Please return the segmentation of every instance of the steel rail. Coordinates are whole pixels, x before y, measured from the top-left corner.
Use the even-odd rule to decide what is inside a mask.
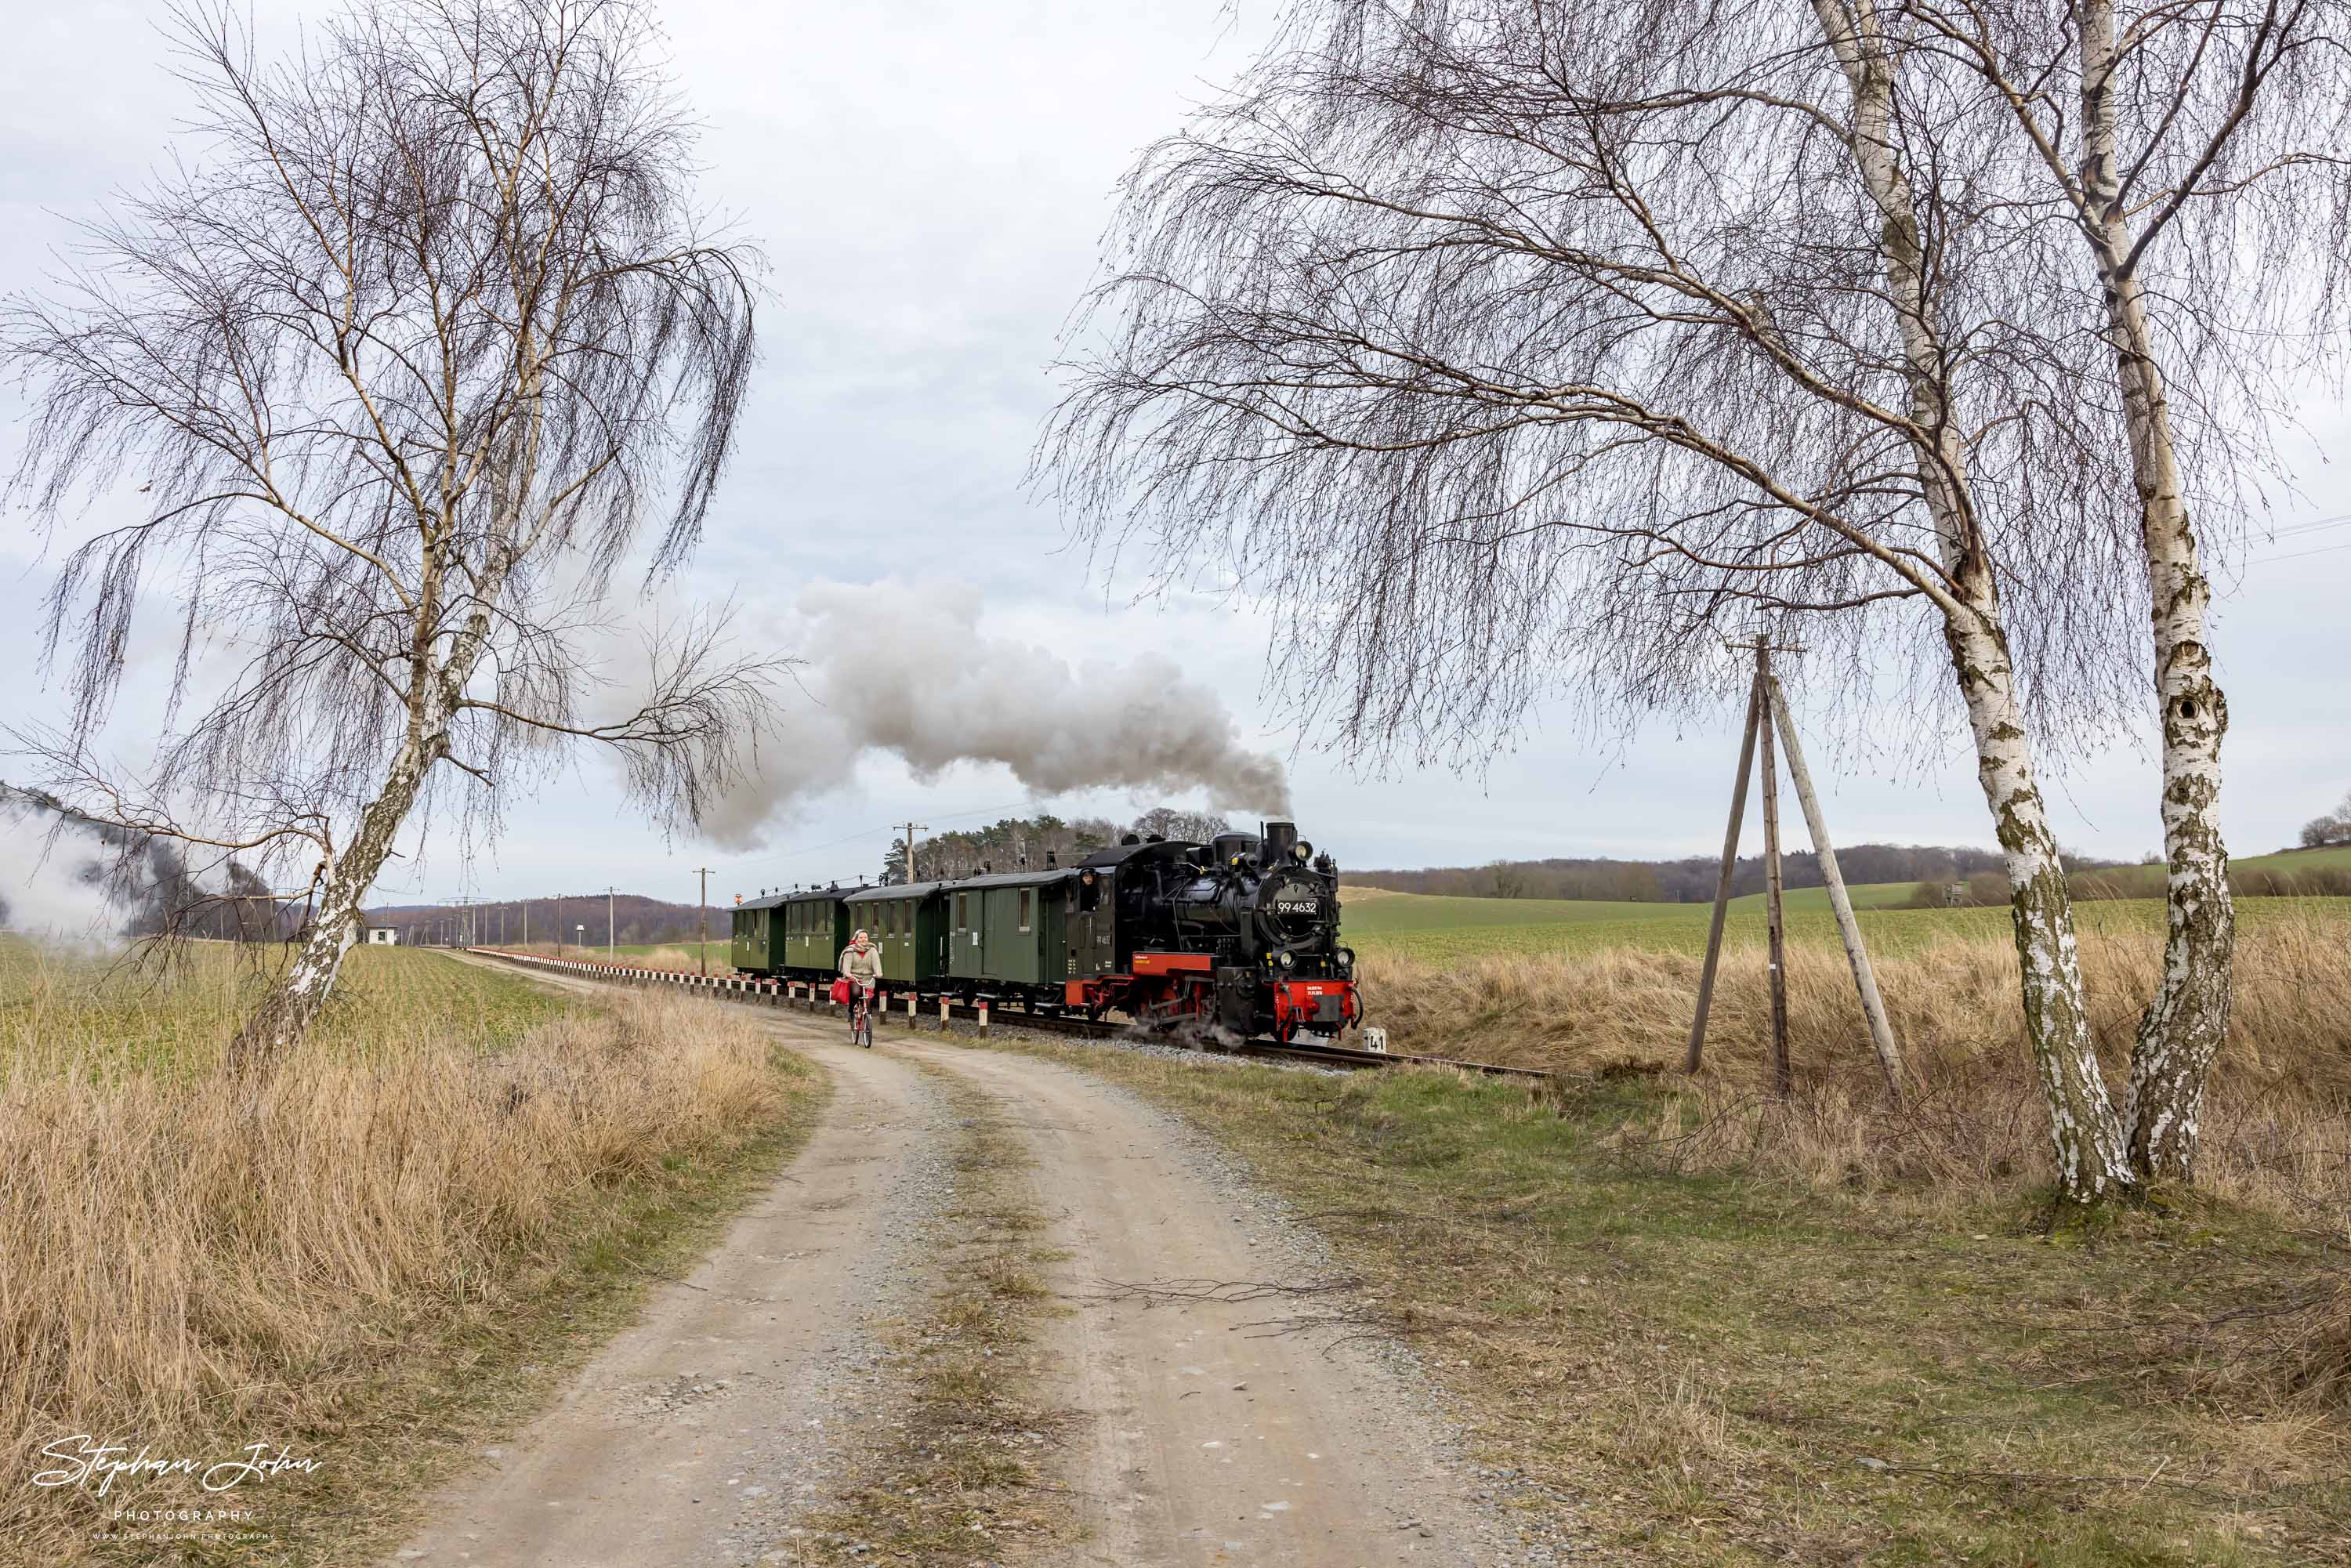
[[[818,996],[815,986],[806,982],[784,982],[736,975],[711,975],[509,952],[495,947],[472,946],[461,949],[472,955],[624,984],[667,984],[724,998],[814,1012],[841,1006]],[[1381,1052],[1332,1045],[1250,1040],[1196,1046],[1205,1053],[1292,1060],[1341,1069],[1364,1070],[1406,1065],[1450,1069],[1480,1075],[1542,1081],[1554,1075],[1542,1070],[1415,1054]],[[1167,1043],[1165,1039],[1130,1024],[949,1001],[943,1019],[974,1023],[984,1032],[992,1026],[1085,1038]],[[878,1017],[912,1025],[916,1015],[889,1008]],[[942,1000],[935,998],[920,1005],[935,1019]]]

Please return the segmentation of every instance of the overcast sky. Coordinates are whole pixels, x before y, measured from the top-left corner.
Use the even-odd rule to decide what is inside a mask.
[[[1140,580],[1092,580],[1052,511],[1021,491],[1027,452],[1054,392],[1047,368],[1066,314],[1092,273],[1116,179],[1137,151],[1245,61],[1251,37],[1217,0],[946,5],[893,1],[853,6],[666,5],[679,83],[707,124],[704,195],[765,246],[774,265],[747,424],[685,594],[739,597],[751,619],[784,624],[810,584],[900,582],[977,592],[982,633],[1097,660],[1155,653],[1221,696],[1248,747],[1289,757],[1302,738],[1274,727],[1261,687],[1262,626],[1209,601],[1134,605]],[[1527,737],[1479,779],[1437,770],[1367,779],[1310,747],[1291,764],[1294,807],[1304,831],[1352,867],[1459,863],[1506,855],[1677,855],[1718,848],[1736,740],[1734,714],[1702,727],[1656,727],[1603,748],[1561,723]],[[960,827],[1024,808],[1025,787],[1000,765],[959,765],[924,783],[894,758],[867,755],[834,787],[768,824],[758,849],[663,839],[625,815],[612,774],[596,762],[510,813],[508,836],[468,869],[444,837],[389,876],[378,902],[476,892],[504,897],[605,886],[689,899],[707,864],[713,900],[790,882],[872,873],[893,821]],[[182,99],[144,5],[78,5],[20,12],[0,76],[0,292],[38,287],[73,219],[141,176],[168,143]],[[2214,643],[2232,710],[2225,825],[2239,854],[2274,850],[2351,785],[2351,688],[2344,677],[2351,528],[2262,543],[2223,596]],[[1970,762],[1956,751],[1938,766],[1816,762],[1839,840],[1987,843],[1991,838]],[[2065,842],[2132,858],[2160,844],[2152,755],[2126,745],[2073,766],[2050,792]],[[17,674],[0,695],[0,721],[55,719],[59,697],[32,678],[34,606],[53,571],[19,514],[0,528],[0,659]],[[2326,460],[2346,431],[2339,408],[2313,407],[2296,460],[2302,495],[2281,504],[2274,527],[2351,513],[2351,489]],[[131,694],[112,738],[132,753],[158,721],[152,695]],[[1139,802],[1113,790],[1048,801],[1061,814],[1129,814]],[[265,44],[285,44],[302,6],[262,9]],[[14,466],[22,407],[7,401],[0,459]]]

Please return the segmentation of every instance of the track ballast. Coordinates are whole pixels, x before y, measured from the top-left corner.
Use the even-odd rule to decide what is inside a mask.
[[[737,1001],[815,1012],[842,1010],[810,985],[733,975],[710,975],[510,952],[497,947],[477,946],[463,949],[472,955],[620,984],[665,985]],[[1143,1030],[1134,1025],[1015,1009],[1004,1009],[935,998],[920,1001],[911,1013],[894,998],[891,1009],[876,1017],[911,1029],[926,1020],[943,1029],[950,1022],[970,1023],[983,1030],[1001,1026],[1082,1039],[1131,1039],[1162,1044],[1179,1043],[1175,1037]],[[1445,1068],[1489,1076],[1540,1080],[1552,1076],[1540,1070],[1437,1057],[1367,1051],[1331,1045],[1251,1040],[1234,1042],[1191,1042],[1204,1052],[1301,1061],[1339,1069],[1364,1070],[1408,1065]]]

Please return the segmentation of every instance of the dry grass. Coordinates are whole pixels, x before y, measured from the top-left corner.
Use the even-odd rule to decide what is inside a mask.
[[[755,1027],[707,1003],[661,996],[619,995],[611,1011],[568,1009],[434,956],[371,954],[352,977],[355,1005],[254,1091],[219,1075],[218,1047],[244,988],[222,956],[138,1004],[137,1018],[181,1020],[168,1040],[123,1029],[73,966],[17,964],[0,1044],[0,1427],[11,1478],[0,1533],[51,1562],[91,1554],[141,1560],[137,1544],[93,1541],[104,1514],[129,1496],[146,1508],[201,1496],[180,1477],[138,1488],[25,1488],[43,1446],[81,1433],[159,1454],[229,1458],[255,1441],[322,1458],[332,1488],[370,1487],[351,1448],[373,1417],[418,1418],[413,1396],[481,1373],[446,1337],[451,1325],[547,1309],[539,1296],[593,1293],[583,1261],[628,1273],[643,1254],[595,1259],[582,1249],[614,1249],[619,1207],[631,1194],[684,1186],[779,1120],[797,1092]],[[289,1553],[284,1489],[273,1482],[263,1503],[267,1539],[241,1544],[236,1561]],[[549,1358],[568,1323],[537,1322]]]
[[[691,970],[695,968],[698,961],[695,954],[689,948],[674,945],[664,945],[628,949],[622,956],[621,961],[649,968],[677,970]],[[721,972],[726,972],[726,967],[722,966]]]
[[[1790,1027],[1798,1092],[1785,1103],[1763,1093],[1768,1017],[1762,954],[1743,948],[1727,954],[1710,1025],[1707,1071],[1684,1092],[1665,1095],[1624,1141],[1646,1159],[1685,1171],[1740,1169],[1822,1187],[1907,1186],[1953,1201],[2047,1178],[2044,1125],[2022,1034],[2013,948],[1997,938],[1956,936],[1915,952],[1886,955],[1876,966],[1914,1081],[1901,1110],[1886,1106],[1842,952],[1811,946],[1790,949]],[[2351,1205],[2351,919],[2316,915],[2250,925],[2241,936],[2234,1025],[2206,1113],[2199,1182],[2209,1192],[2304,1223],[2334,1227]],[[1497,958],[1453,968],[1390,956],[1366,957],[1363,975],[1374,1021],[1387,1025],[1394,1048],[1539,1066],[1577,1074],[1679,1073],[1699,967],[1688,955],[1614,948],[1590,954]],[[2141,1001],[2153,990],[2161,947],[2155,933],[2111,932],[2085,936],[2081,956],[2102,1051],[2118,1086]]]

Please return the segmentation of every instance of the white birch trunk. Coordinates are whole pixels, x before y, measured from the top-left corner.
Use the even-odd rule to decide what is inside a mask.
[[[1854,103],[1852,153],[1883,219],[1879,239],[1887,287],[1901,335],[1919,476],[1956,602],[1946,610],[1946,636],[1977,752],[1980,779],[2006,861],[2025,1023],[2049,1116],[2059,1193],[2070,1201],[2092,1203],[2133,1185],[2126,1142],[2092,1044],[2066,878],[2040,793],[1991,571],[1970,506],[1965,450],[1949,417],[1943,382],[1945,358],[1931,305],[1915,196],[1892,144],[1893,71],[1874,0],[1813,0],[1815,14],[1845,76]]]
[[[2080,10],[2085,140],[2083,182],[2092,250],[2100,271],[2142,519],[2142,539],[2150,576],[2154,674],[2162,727],[2161,807],[2168,863],[2167,939],[2160,981],[2141,1019],[2134,1048],[2126,1114],[2132,1166],[2143,1177],[2192,1180],[2199,1118],[2210,1071],[2225,1037],[2231,1008],[2234,925],[2227,853],[2217,815],[2228,707],[2213,674],[2205,635],[2210,596],[2181,482],[2163,381],[2138,280],[2127,266],[2134,239],[2117,193],[2116,135],[2109,83],[2115,64],[2114,16],[2108,0],[2088,0]]]
[[[2065,873],[2037,785],[2005,637],[1988,591],[1980,616],[1950,622],[1947,636],[1977,747],[1979,776],[2006,861],[2026,1028],[2049,1113],[2059,1193],[2072,1202],[2096,1202],[2134,1186],[2126,1145],[2096,1057],[2086,1009]]]
[[[350,933],[366,894],[388,856],[400,828],[446,739],[445,722],[421,739],[413,729],[387,775],[383,788],[363,810],[352,840],[323,868],[318,907],[295,959],[231,1044],[230,1065],[245,1071],[271,1062],[299,1040],[327,1004],[350,942]]]

